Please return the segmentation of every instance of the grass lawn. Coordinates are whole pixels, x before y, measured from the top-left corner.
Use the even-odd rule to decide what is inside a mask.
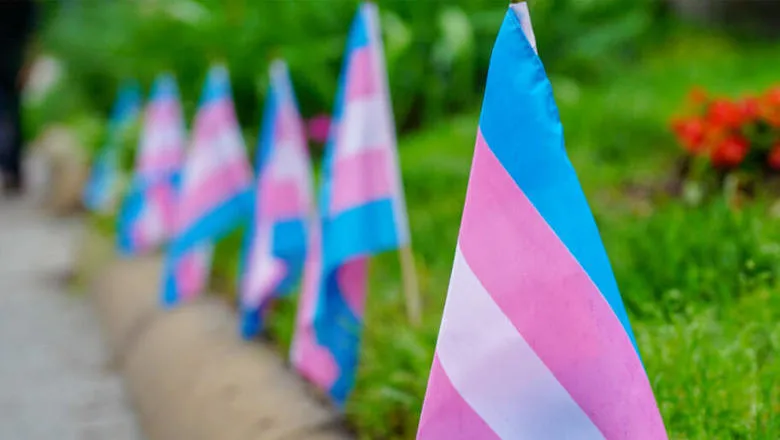
[[[718,196],[694,208],[671,198],[638,196],[626,190],[630,185],[657,182],[669,176],[680,152],[667,128],[670,117],[694,84],[728,95],[762,91],[780,78],[780,45],[739,47],[726,38],[688,34],[656,44],[638,63],[604,85],[580,85],[558,72],[551,75],[564,123],[570,156],[594,211],[631,317],[645,364],[672,439],[755,438],[780,439],[780,299],[776,293],[780,277],[780,222],[768,215],[769,200],[760,200],[738,211],[731,208]],[[413,439],[425,389],[451,267],[476,131],[477,111],[433,128],[401,139],[401,155],[415,250],[425,304],[425,323],[415,331],[406,324],[396,254],[383,255],[373,261],[363,352],[357,385],[347,408],[347,417],[363,439]],[[273,312],[271,332],[284,350],[289,342],[295,300],[282,300]],[[238,256],[236,240],[232,238],[219,246],[215,279],[232,284]]]

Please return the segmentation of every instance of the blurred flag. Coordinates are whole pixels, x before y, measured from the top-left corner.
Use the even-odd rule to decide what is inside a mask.
[[[141,103],[142,99],[139,85],[133,81],[127,81],[121,85],[120,89],[109,119],[106,142],[97,154],[93,164],[89,179],[85,186],[83,197],[85,206],[92,211],[107,212],[114,208],[115,198],[118,194],[121,181],[120,169],[121,141],[123,136],[136,120],[141,110]]]
[[[148,251],[163,244],[173,234],[176,197],[186,135],[182,111],[178,91],[174,77],[168,73],[158,76],[152,90],[150,100],[146,108],[139,150],[136,159],[136,169],[128,192],[120,209],[117,225],[118,229],[118,246],[123,253],[130,254]]]
[[[539,438],[550,439],[666,439],[665,430],[597,227],[564,148],[563,132],[551,87],[533,44],[534,40],[526,3],[511,5],[493,50],[453,270],[417,438],[463,440]]]
[[[252,170],[247,158],[243,140],[233,106],[228,73],[224,66],[218,65],[210,69],[201,98],[200,107],[195,119],[192,136],[192,145],[187,154],[182,173],[182,182],[176,209],[176,231],[168,248],[164,273],[162,301],[164,306],[171,307],[200,293],[205,286],[211,259],[212,245],[215,240],[232,230],[251,216]]]
[[[394,128],[376,5],[364,2],[360,7],[349,34],[346,59],[344,65],[326,152],[320,207],[322,240],[310,250],[310,265],[321,265],[319,280],[304,280],[305,287],[316,288],[315,292],[303,292],[295,338],[313,338],[317,340],[294,341],[292,357],[295,367],[306,377],[328,392],[336,404],[343,405],[352,387],[357,364],[364,305],[366,297],[367,261],[369,256],[406,245],[409,241],[408,223],[399,170]],[[316,346],[319,357],[307,357],[306,353],[313,353]]]
[[[306,228],[315,218],[312,171],[304,125],[299,113],[287,67],[283,61],[275,61],[270,68],[271,82],[265,106],[257,160],[257,184],[254,215],[247,237],[243,263],[241,287],[242,323],[242,334],[246,339],[255,336],[261,329],[261,319],[268,301],[276,294],[288,294],[299,280],[304,263],[306,251]]]

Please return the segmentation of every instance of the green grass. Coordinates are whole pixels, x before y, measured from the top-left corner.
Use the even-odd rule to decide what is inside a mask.
[[[626,192],[629,184],[652,185],[667,180],[680,153],[666,125],[689,89],[696,84],[727,95],[762,91],[780,78],[780,45],[740,47],[726,37],[678,33],[645,53],[642,62],[602,85],[580,85],[561,72],[551,73],[565,129],[569,153],[596,216],[631,318],[645,365],[672,439],[780,439],[780,359],[780,297],[780,222],[768,215],[770,200],[760,199],[738,211],[716,196],[696,208],[667,197],[647,197]],[[448,283],[474,143],[478,116],[477,111],[401,139],[402,164],[414,245],[425,308],[424,325],[413,330],[405,320],[397,254],[386,254],[373,259],[364,341],[356,387],[346,409],[349,424],[365,439],[403,439],[414,438]],[[234,293],[240,238],[236,233],[218,246],[214,275],[217,290]],[[280,300],[270,318],[270,333],[285,354],[290,340],[296,300]]]

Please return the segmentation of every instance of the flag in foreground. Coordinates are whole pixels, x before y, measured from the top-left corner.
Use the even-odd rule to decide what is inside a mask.
[[[242,322],[241,327],[242,337],[251,338],[262,329],[262,318],[269,300],[276,294],[285,294],[290,292],[300,278],[306,255],[306,228],[316,219],[313,192],[312,166],[309,156],[304,125],[299,113],[287,67],[283,61],[275,61],[270,68],[271,82],[266,101],[257,157],[257,184],[255,199],[254,217],[248,232],[242,271],[241,291]]]
[[[192,145],[188,152],[182,173],[181,189],[176,208],[176,232],[168,248],[165,265],[162,295],[162,302],[165,307],[171,307],[198,294],[204,289],[210,264],[213,242],[239,225],[251,216],[251,197],[252,171],[247,159],[245,147],[233,106],[228,73],[225,67],[219,65],[211,68],[207,78],[194,124],[192,136]]]
[[[417,438],[426,440],[547,439],[666,439],[666,434],[600,235],[564,148],[562,128],[548,78],[536,53],[526,3],[518,3],[509,9],[493,50],[453,270]]]
[[[337,405],[343,404],[352,388],[356,370],[366,294],[367,260],[369,256],[406,245],[409,241],[408,224],[398,164],[394,127],[379,29],[377,7],[372,3],[364,3],[360,7],[349,34],[345,61],[336,102],[330,137],[327,144],[320,206],[321,230],[312,231],[311,236],[321,235],[320,243],[312,243],[305,277],[316,271],[317,279],[305,279],[292,351],[293,364],[300,373],[329,393]]]
[[[175,79],[169,74],[163,74],[155,81],[145,113],[139,151],[136,157],[135,173],[128,192],[120,209],[118,220],[118,247],[123,253],[130,254],[146,252],[159,246],[169,239],[173,232],[176,197],[185,142],[185,127]]]
[[[119,191],[120,181],[120,158],[123,138],[136,120],[141,110],[141,92],[138,84],[132,81],[128,81],[121,85],[109,119],[106,142],[96,156],[88,181],[85,186],[83,197],[85,206],[93,211],[106,212],[112,210]]]

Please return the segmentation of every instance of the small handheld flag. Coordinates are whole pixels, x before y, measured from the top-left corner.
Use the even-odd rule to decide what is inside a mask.
[[[233,106],[227,69],[219,65],[211,68],[207,78],[194,124],[191,146],[183,168],[181,188],[176,209],[176,232],[168,248],[164,272],[162,303],[165,307],[171,307],[198,294],[203,288],[207,275],[213,242],[239,225],[251,216],[251,197],[252,171],[248,162],[242,136]]]
[[[537,55],[526,3],[512,4],[503,23],[492,54],[473,161],[451,280],[417,436],[420,440],[555,439],[663,439],[667,437],[598,229],[564,148],[563,131],[549,81]]]
[[[244,257],[241,287],[242,334],[246,339],[255,336],[261,329],[261,319],[267,303],[276,294],[285,294],[291,291],[300,278],[306,254],[306,229],[315,217],[312,170],[303,122],[299,113],[287,67],[283,61],[275,61],[271,67],[271,82],[266,101],[257,162],[257,183],[254,218],[250,225]]]
[[[121,150],[120,140],[121,136],[136,119],[141,111],[141,89],[135,81],[128,81],[121,85],[113,108],[109,118],[106,142],[96,156],[89,178],[84,189],[83,199],[86,207],[92,211],[107,212],[113,209],[116,197],[119,191],[120,175],[119,163]]]
[[[144,122],[139,151],[136,157],[136,169],[128,192],[120,209],[118,220],[118,246],[123,253],[130,254],[148,251],[160,245],[170,237],[174,228],[175,205],[181,165],[183,159],[185,138],[185,127],[176,82],[171,74],[160,75],[153,86],[150,99],[145,111]]]
[[[391,108],[379,29],[377,7],[372,3],[364,3],[360,7],[349,34],[344,65],[326,152],[320,207],[321,211],[321,243],[310,248],[310,266],[321,266],[319,280],[304,280],[305,288],[315,288],[315,292],[304,291],[295,338],[313,338],[317,340],[295,341],[293,345],[293,362],[298,371],[329,393],[337,405],[343,404],[352,388],[357,363],[366,292],[367,259],[372,255],[409,244],[408,221],[399,170]],[[321,356],[308,358],[300,353],[295,353],[296,349],[315,348]]]

